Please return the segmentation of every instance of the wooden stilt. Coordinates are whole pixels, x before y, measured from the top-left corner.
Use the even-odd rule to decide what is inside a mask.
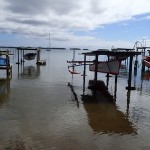
[[[114,96],[115,102],[116,100],[117,94],[116,96],[117,90],[117,77],[119,76],[115,75],[115,85]]]
[[[84,65],[83,78],[83,94],[84,96],[85,88],[85,82],[86,70],[86,55],[84,55]]]
[[[19,49],[17,49],[18,58],[18,62],[15,64],[20,64],[19,59]]]
[[[37,64],[40,60],[40,49],[37,49]]]
[[[83,76],[86,76],[86,55],[84,55],[84,67]]]
[[[129,70],[128,83],[128,87],[125,88],[128,90],[136,90],[134,89],[136,88],[131,86],[132,72],[132,66],[133,56],[130,56],[130,59]]]
[[[95,58],[95,62],[94,60],[95,66],[95,71],[94,74],[95,72],[94,76],[95,85],[97,82],[97,76],[98,64],[98,55],[96,53]]]

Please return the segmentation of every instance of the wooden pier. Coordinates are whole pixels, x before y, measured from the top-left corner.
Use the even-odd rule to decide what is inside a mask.
[[[36,61],[37,65],[40,60],[40,49],[38,48],[32,48],[28,47],[30,48],[26,47],[17,47],[16,50],[17,48],[18,58],[18,62],[15,64],[19,64],[25,61],[23,55],[24,57],[25,51],[35,51],[36,53],[36,59],[37,57]],[[21,53],[21,54],[20,55],[20,53]],[[20,59],[20,57],[21,57],[21,58]]]
[[[0,61],[1,59],[0,66],[0,70],[6,70],[6,77],[8,78],[12,78],[12,65],[10,64],[10,60],[9,55],[13,55],[11,54],[10,53],[7,49],[7,51],[0,51]]]
[[[125,88],[128,90],[136,89],[135,88],[131,86],[132,70],[132,65],[133,57],[141,54],[141,52],[136,52],[132,50],[134,49],[117,48],[119,49],[115,51],[111,51],[104,49],[100,49],[96,51],[82,53],[84,56],[84,67],[83,76],[87,75],[86,74],[86,56],[94,56],[95,58],[93,63],[95,64],[94,79],[95,82],[94,83],[96,86],[98,79],[97,80],[98,68],[98,62],[99,62],[98,60],[99,56],[104,55],[106,55],[108,57],[108,61],[110,57],[114,57],[117,58],[121,57],[125,57],[129,58],[130,62],[129,63],[129,69],[128,82],[128,86]],[[107,75],[109,75],[108,73]]]

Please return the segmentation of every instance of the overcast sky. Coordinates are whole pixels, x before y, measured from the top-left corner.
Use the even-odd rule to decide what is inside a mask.
[[[51,47],[81,47],[85,48],[96,47],[98,48],[115,46],[116,47],[126,47],[132,46],[138,40],[142,41],[146,41],[146,44],[149,44],[150,34],[150,0],[1,0],[0,11],[0,45],[7,46],[48,46],[49,40],[49,32],[50,34]]]

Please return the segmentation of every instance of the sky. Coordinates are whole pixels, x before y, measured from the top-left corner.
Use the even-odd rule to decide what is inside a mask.
[[[128,47],[132,48],[135,42],[139,41],[145,46],[150,46],[150,0],[1,0],[0,11],[0,46],[29,46],[38,47],[40,46],[45,47],[49,47],[49,33],[50,35],[50,43],[51,47],[70,47],[87,48],[91,49],[98,48],[124,47]]]

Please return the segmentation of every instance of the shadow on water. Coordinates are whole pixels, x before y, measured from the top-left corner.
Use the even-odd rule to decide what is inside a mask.
[[[136,129],[133,125],[132,122],[129,121],[128,115],[125,114],[118,110],[117,111],[117,107],[115,103],[114,97],[108,92],[107,88],[103,82],[104,81],[98,81],[98,83],[95,88],[95,86],[93,86],[93,82],[95,81],[89,81],[90,89],[92,88],[92,94],[90,95],[82,95],[82,97],[83,105],[87,113],[89,124],[92,129],[95,133],[105,134],[119,134],[123,135],[128,134],[137,134]]]
[[[76,102],[78,109],[79,107],[79,102],[78,97],[74,89],[73,84],[72,85],[69,81],[68,83],[68,87],[69,86],[71,91],[73,95],[73,96],[72,100]]]

